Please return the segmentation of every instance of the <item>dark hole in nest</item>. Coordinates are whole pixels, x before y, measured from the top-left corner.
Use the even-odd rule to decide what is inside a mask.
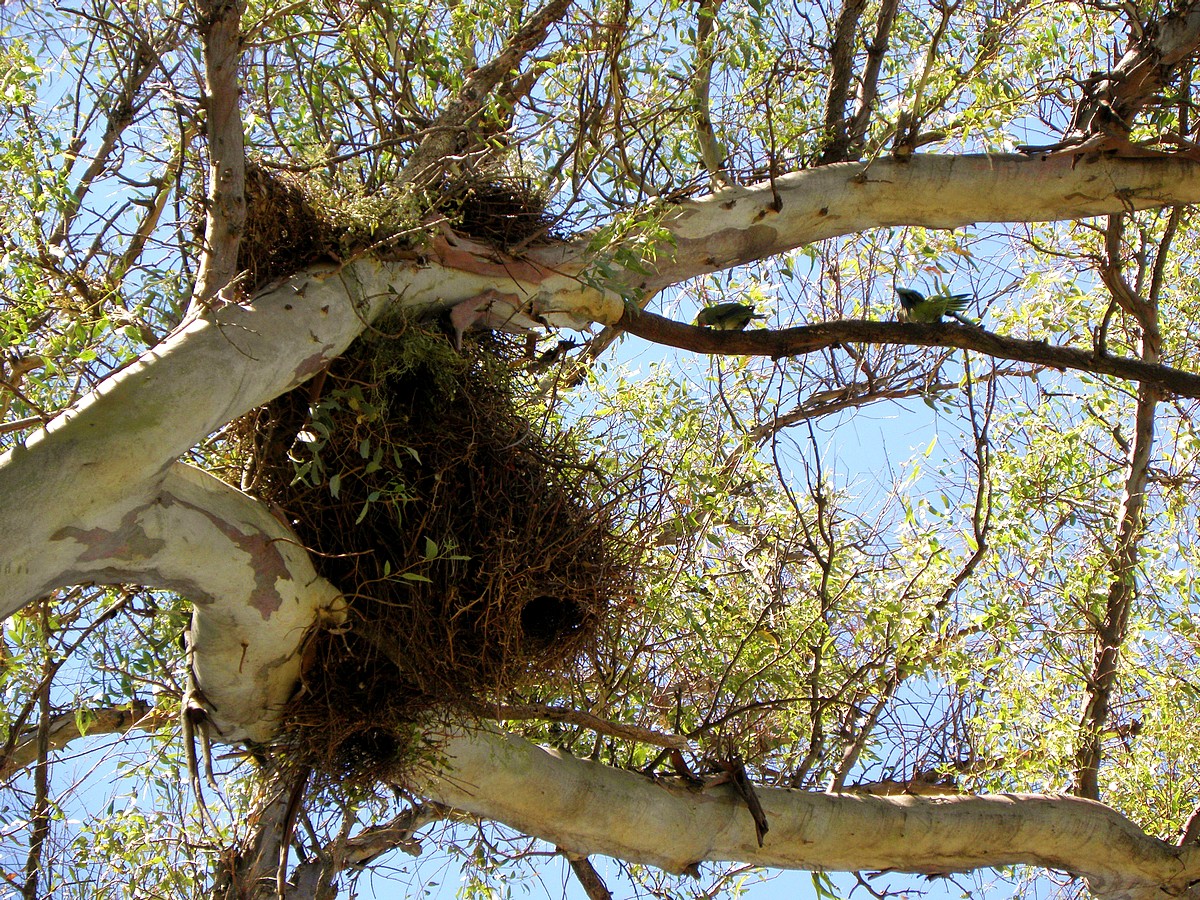
[[[548,596],[538,596],[526,603],[522,609],[520,619],[522,635],[532,646],[551,647],[555,641],[568,636],[584,626],[586,619],[583,611],[575,600]]]
[[[411,740],[409,722],[431,711],[464,710],[570,667],[592,641],[601,622],[632,595],[632,547],[617,537],[594,478],[566,439],[545,434],[522,414],[511,386],[514,359],[501,343],[485,338],[464,359],[442,335],[411,329],[395,342],[363,341],[330,368],[317,397],[307,384],[283,396],[241,423],[252,490],[285,511],[320,572],[344,592],[350,607],[343,627],[314,636],[299,691],[284,719],[296,760],[336,779],[370,779],[397,767]]]
[[[394,760],[400,756],[403,748],[402,742],[396,731],[385,727],[370,727],[343,740],[339,749],[341,763],[350,771],[360,771],[365,768],[376,765],[381,761]]]

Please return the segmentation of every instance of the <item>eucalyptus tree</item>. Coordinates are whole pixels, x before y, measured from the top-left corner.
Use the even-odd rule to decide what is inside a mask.
[[[994,868],[1019,881],[1030,866],[1103,897],[1196,896],[1200,879],[1200,758],[1197,754],[1196,509],[1196,217],[1200,177],[1191,75],[1200,45],[1200,5],[994,2],[509,2],[91,0],[72,8],[32,2],[0,8],[1,303],[0,610],[3,614],[7,880],[30,898],[51,893],[323,897],[423,840],[462,842],[463,822],[491,822],[555,848],[594,899],[609,893],[590,857],[605,854],[664,891],[675,874],[723,878],[747,866],[946,875]],[[385,460],[367,427],[391,416],[367,390],[397,374],[348,375],[342,365],[364,346],[411,356],[415,332],[426,342],[411,403],[467,455],[488,421],[512,425],[488,469],[446,468],[430,478],[484,495],[503,469],[540,485],[519,453],[543,438],[579,481],[564,486],[623,549],[614,589],[565,659],[435,703],[404,719],[405,753],[387,728],[356,737],[372,765],[346,782],[295,763],[297,709],[313,696],[314,646],[367,647],[416,686],[430,671],[452,688],[454,661],[383,647],[359,599],[370,587],[337,579],[331,553],[266,489],[234,426],[299,409],[277,461],[310,496],[338,498],[351,478],[320,455],[339,426],[354,433],[355,477],[394,468],[342,531],[386,505],[425,525],[407,490],[440,443],[393,443]],[[493,575],[472,551],[414,529],[376,577],[440,599]],[[501,505],[529,530],[513,543],[561,592],[533,598],[513,614],[527,643],[564,641],[577,571],[560,572],[519,491]],[[105,804],[64,778],[65,758],[110,733],[137,801]],[[895,288],[971,293],[966,322],[895,322]],[[507,398],[442,420],[461,387],[434,387],[470,367],[506,370]],[[724,302],[751,307],[744,331],[696,326],[697,312]],[[384,706],[350,656],[328,678]],[[475,872],[530,849],[477,838]]]

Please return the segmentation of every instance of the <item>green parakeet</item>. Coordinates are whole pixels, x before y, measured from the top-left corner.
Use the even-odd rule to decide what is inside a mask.
[[[694,324],[719,330],[737,331],[744,330],[752,319],[764,319],[768,316],[755,313],[753,307],[745,304],[734,302],[727,302],[706,307],[700,311],[695,320]]]
[[[927,298],[917,291],[906,288],[897,288],[896,292],[900,303],[900,308],[897,312],[897,319],[902,322],[932,324],[941,322],[944,316],[949,316],[965,324],[974,324],[959,314],[967,307],[971,294],[937,294]]]

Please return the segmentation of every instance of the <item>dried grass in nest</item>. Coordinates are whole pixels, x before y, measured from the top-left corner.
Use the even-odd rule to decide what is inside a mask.
[[[554,233],[555,220],[547,213],[547,198],[544,190],[527,176],[493,173],[445,184],[437,205],[447,216],[455,229],[466,235],[489,242],[501,248],[509,248],[542,240],[553,240],[560,236]]]
[[[245,285],[251,292],[318,262],[344,260],[361,251],[392,243],[397,235],[409,235],[431,208],[447,217],[457,231],[503,248],[543,239],[553,239],[553,220],[547,215],[545,193],[528,177],[500,174],[462,176],[453,181],[447,180],[442,187],[424,200],[425,210],[410,197],[352,197],[346,190],[334,191],[313,179],[247,162],[245,173],[246,220],[239,247],[238,270],[246,273]]]
[[[239,245],[238,270],[247,273],[249,288],[256,289],[276,279],[288,276],[323,259],[335,257],[340,250],[338,230],[327,216],[319,214],[302,179],[289,173],[270,171],[248,161],[245,172],[246,222]]]
[[[342,629],[314,634],[306,651],[302,688],[286,713],[286,729],[297,761],[337,779],[368,781],[385,774],[405,755],[414,718],[429,712],[461,710],[568,668],[593,639],[600,621],[632,594],[632,550],[615,536],[610,518],[593,496],[596,479],[563,439],[551,438],[522,415],[508,385],[512,371],[500,345],[486,339],[465,359],[452,351],[444,336],[411,330],[396,342],[364,341],[335,364],[315,397],[307,385],[286,394],[244,422],[244,446],[252,449],[254,492],[283,509],[322,573],[346,593],[350,616]],[[294,481],[298,463],[307,480]]]

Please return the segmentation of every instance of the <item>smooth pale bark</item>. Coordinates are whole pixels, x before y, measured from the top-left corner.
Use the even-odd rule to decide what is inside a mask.
[[[208,202],[204,241],[206,252],[202,257],[190,312],[206,309],[216,297],[237,275],[237,254],[246,219],[244,130],[239,106],[240,84],[238,69],[242,53],[241,24],[246,5],[245,0],[200,0],[198,7],[205,73],[205,129],[209,153]]]
[[[1122,159],[1110,156],[1076,156],[1065,154],[1042,156],[1008,154],[947,156],[916,154],[906,160],[887,158],[868,163],[841,163],[783,175],[771,182],[730,189],[679,205],[663,221],[676,245],[655,247],[654,274],[635,283],[649,293],[684,279],[773,255],[816,241],[885,226],[916,225],[933,228],[954,228],[981,222],[1034,222],[1083,218],[1112,212],[1200,202],[1200,164],[1180,158]]]
[[[166,718],[159,709],[152,707],[144,700],[136,699],[124,705],[82,710],[78,715],[74,711],[54,716],[47,726],[47,751],[61,750],[80,737],[127,733],[132,730],[152,731],[162,727]],[[40,755],[38,736],[39,727],[35,725],[24,730],[8,756],[0,762],[0,782],[6,781],[21,769],[36,763]]]
[[[412,789],[437,802],[500,821],[578,855],[598,853],[682,873],[705,861],[737,861],[781,868],[901,871],[933,875],[1015,864],[1042,866],[1084,876],[1095,895],[1111,898],[1198,897],[1200,846],[1178,847],[1146,835],[1125,817],[1101,804],[1068,796],[1017,795],[921,797],[814,793],[762,787],[755,789],[770,826],[760,849],[747,805],[727,785],[705,790],[654,779],[540,747],[512,735],[465,729],[447,735],[438,752],[438,761],[413,779]]]

